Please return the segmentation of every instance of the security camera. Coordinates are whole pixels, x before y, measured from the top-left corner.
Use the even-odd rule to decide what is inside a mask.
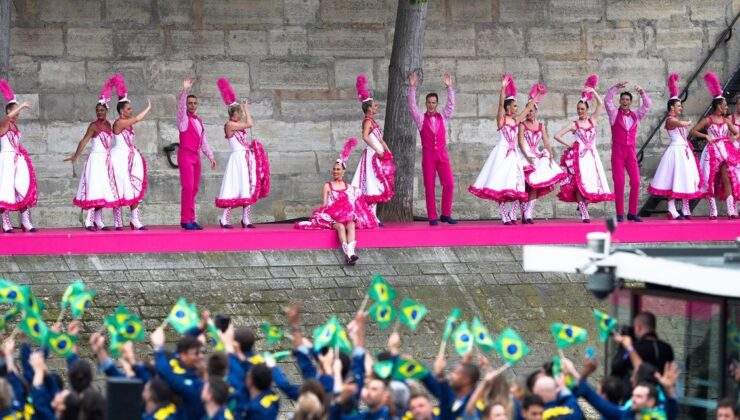
[[[602,300],[608,297],[610,293],[613,293],[615,281],[613,267],[599,267],[596,271],[588,276],[588,281],[587,286],[589,291],[598,299]]]

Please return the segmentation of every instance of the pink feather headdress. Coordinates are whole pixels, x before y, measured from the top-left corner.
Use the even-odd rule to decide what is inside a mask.
[[[536,84],[531,88],[528,99],[531,100],[535,100],[535,108],[536,107],[537,107],[544,96],[548,92],[547,87],[543,84]],[[536,100],[535,99],[535,95],[536,97],[539,92],[539,95]]]
[[[371,92],[367,88],[367,79],[365,74],[361,74],[357,76],[356,83],[356,87],[358,98],[361,102],[371,101],[373,100]]]
[[[12,89],[8,83],[5,79],[0,79],[0,91],[8,104],[13,103],[17,103],[17,99]]]
[[[220,92],[223,100],[228,107],[239,104],[236,95],[228,80],[225,78],[221,78],[217,80],[217,85]]]
[[[345,143],[342,151],[339,158],[336,162],[341,164],[343,168],[346,167],[346,163],[353,148],[357,146],[358,142],[357,138],[349,138]]]
[[[671,73],[668,78],[667,82],[670,96],[670,99],[679,99],[679,94],[680,94],[678,86],[679,74],[677,73]]]
[[[707,88],[712,96],[716,99],[723,98],[722,89],[721,85],[718,78],[715,73],[711,72],[707,72],[704,77],[704,81],[705,81]]]
[[[584,84],[580,100],[584,102],[590,102],[593,96],[592,92],[586,92],[585,89],[587,88],[591,88],[595,89],[598,83],[599,79],[597,75],[593,74],[589,76]]]
[[[122,75],[118,74],[114,74],[109,81],[116,90],[117,94],[119,98],[118,102],[130,102],[127,96],[127,88],[125,79]]]
[[[512,99],[516,100],[517,92],[517,90],[512,75],[507,73],[503,77],[503,79],[508,79],[509,81],[505,89],[505,99]]]
[[[110,77],[104,84],[101,90],[98,100],[98,104],[105,106],[105,108],[109,108],[109,103],[111,95],[112,88],[113,86],[112,82],[114,77]]]

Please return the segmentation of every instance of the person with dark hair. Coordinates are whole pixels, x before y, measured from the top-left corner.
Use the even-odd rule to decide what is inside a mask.
[[[21,134],[16,124],[21,111],[32,108],[32,104],[27,101],[20,103],[6,80],[2,79],[0,83],[0,91],[7,103],[5,109],[6,115],[0,119],[0,162],[0,216],[2,220],[2,228],[5,233],[11,233],[14,229],[8,212],[17,211],[21,213],[21,226],[24,232],[35,232],[30,217],[30,208],[36,204],[38,193],[34,169],[29,154],[21,144]]]
[[[80,359],[75,361],[69,366],[68,375],[70,386],[75,393],[81,394],[89,388],[93,379],[93,371],[90,363],[85,360]]]
[[[140,206],[147,188],[147,174],[146,163],[136,146],[136,138],[134,125],[142,121],[151,109],[151,101],[147,102],[147,107],[134,117],[131,102],[127,95],[127,89],[125,79],[119,74],[115,74],[112,82],[119,97],[117,108],[119,118],[114,121],[112,128],[114,142],[111,151],[111,159],[119,195],[119,207],[114,208],[114,224],[117,229],[123,226],[121,210],[120,206],[130,206],[130,228],[144,231],[145,227],[141,220],[141,211]]]
[[[276,419],[279,412],[279,395],[271,390],[273,380],[272,369],[263,363],[252,365],[252,367],[247,375],[246,383],[248,400],[242,402],[239,408],[245,418],[265,419],[266,420]]]
[[[81,405],[80,397],[75,392],[65,389],[52,394],[45,383],[45,377],[47,373],[47,368],[45,358],[43,352],[38,351],[31,354],[29,359],[29,363],[33,371],[33,376],[31,390],[31,397],[33,402],[34,414],[34,419],[41,420],[77,420]]]
[[[388,383],[381,379],[370,377],[365,383],[360,394],[361,400],[367,407],[367,411],[358,412],[359,418],[370,420],[378,420],[392,418],[387,404],[390,396]],[[346,384],[342,386],[341,391],[335,400],[330,412],[330,418],[335,419],[345,418],[342,412],[343,405],[346,401],[350,400],[356,395],[357,385],[349,386]]]
[[[105,420],[107,416],[107,403],[105,398],[101,393],[93,389],[89,388],[83,393],[79,394],[81,403],[80,412],[80,418],[87,420]]]
[[[181,190],[181,227],[186,230],[199,230],[203,228],[196,222],[195,201],[199,187],[201,171],[200,151],[204,153],[209,160],[212,169],[216,169],[216,161],[207,141],[204,123],[196,113],[198,105],[197,97],[189,93],[193,83],[192,78],[188,77],[183,80],[183,86],[178,103],[178,110],[177,119],[179,135],[179,143],[177,159],[180,176]]]
[[[543,400],[539,396],[532,394],[525,396],[521,404],[521,416],[523,420],[542,420],[545,405]]]
[[[300,316],[300,303],[294,302],[289,305],[284,311],[288,320],[293,337],[293,356],[304,380],[304,385],[310,381],[318,381],[322,387],[326,394],[331,394],[334,390],[334,380],[331,373],[332,369],[332,361],[326,354],[316,353],[304,341],[301,329]],[[318,370],[314,363],[315,359],[318,363]]]
[[[357,93],[363,109],[364,117],[362,124],[362,139],[367,146],[362,153],[358,167],[354,174],[351,184],[362,192],[364,199],[378,222],[379,227],[383,225],[377,218],[377,203],[387,203],[393,196],[395,183],[394,176],[396,170],[392,155],[383,138],[383,131],[375,119],[378,109],[378,104],[373,99],[370,92],[367,88],[367,77],[361,73],[356,80]]]
[[[464,416],[466,407],[476,388],[476,385],[480,377],[480,370],[475,364],[464,361],[457,364],[454,369],[445,377],[443,373],[448,362],[442,353],[435,360],[433,371],[428,372],[421,380],[430,393],[439,401],[440,416],[443,418],[456,418]],[[476,412],[479,416],[479,412],[476,408]]]
[[[408,407],[409,410],[404,418],[410,418],[414,420],[435,420],[439,419],[440,412],[439,408],[434,407],[430,399],[426,394],[419,393],[415,393],[410,396]]]
[[[222,378],[226,377],[228,373],[229,363],[229,359],[227,354],[221,352],[217,352],[210,355],[209,356],[206,363],[206,370],[208,377],[217,377]]]
[[[717,402],[716,417],[717,420],[740,420],[740,411],[735,400],[731,398],[723,398]]]
[[[142,395],[145,407],[145,412],[143,420],[174,420],[179,418],[177,407],[172,401],[173,397],[172,391],[166,381],[159,377],[156,377],[145,383]]]
[[[629,336],[623,336],[623,343],[613,360],[611,374],[624,379],[629,376],[630,372],[633,368],[633,364],[630,358],[630,353],[635,352],[639,357],[642,362],[656,367],[659,372],[663,373],[663,367],[669,362],[674,361],[674,353],[671,345],[666,342],[659,339],[656,332],[656,320],[655,315],[649,312],[639,312],[633,320],[633,328],[635,337],[634,344]]]
[[[516,98],[517,93],[512,76],[507,74],[502,77],[496,121],[501,138],[491,152],[476,180],[468,189],[470,193],[480,198],[494,201],[499,203],[499,212],[504,225],[515,225],[519,216],[520,202],[527,201],[526,185],[522,160],[522,153],[518,146],[518,126],[527,116],[541,96],[541,92],[537,92],[527,103],[526,107],[519,114]],[[509,203],[509,210],[506,209],[506,203]]]
[[[620,92],[619,108],[614,106],[613,100],[617,90],[622,89],[626,86],[628,82],[620,82],[611,87],[605,95],[604,102],[610,123],[612,136],[612,151],[611,155],[612,169],[612,178],[614,183],[616,215],[619,222],[624,221],[624,207],[625,169],[630,178],[629,204],[627,216],[627,221],[642,222],[637,212],[640,184],[640,176],[636,153],[636,136],[640,120],[644,118],[651,106],[651,101],[646,91],[636,84],[635,89],[640,96],[643,104],[636,112],[631,110],[632,94],[627,91]]]
[[[224,380],[216,377],[210,377],[204,386],[201,395],[201,399],[205,408],[206,414],[203,420],[233,420],[234,416],[226,406],[229,399],[229,386]]]
[[[707,72],[704,78],[708,89],[713,98],[711,105],[711,113],[696,124],[690,131],[691,136],[707,140],[707,144],[702,152],[700,159],[702,178],[701,190],[709,201],[710,209],[710,220],[716,219],[718,214],[716,202],[716,198],[726,199],[727,216],[731,219],[737,218],[738,214],[735,199],[735,193],[740,200],[740,180],[731,176],[728,170],[735,157],[728,154],[728,149],[738,137],[738,130],[734,124],[726,118],[728,111],[728,105],[723,93],[719,80],[713,72]]]
[[[671,95],[667,105],[668,111],[665,127],[671,142],[662,157],[647,191],[652,195],[665,197],[668,201],[668,211],[672,220],[690,219],[690,200],[699,198],[703,195],[700,189],[701,179],[698,162],[693,152],[693,148],[687,137],[687,128],[691,126],[691,120],[681,121],[677,118],[682,114],[683,107],[678,95],[678,73],[672,73],[668,79],[669,90]],[[682,199],[682,214],[679,214],[676,208],[676,199]]]
[[[442,188],[441,215],[439,221],[450,224],[456,224],[457,220],[452,217],[452,208],[454,193],[454,178],[446,146],[447,142],[446,136],[449,123],[455,108],[455,93],[452,83],[451,74],[445,73],[442,78],[447,91],[447,97],[445,106],[441,113],[437,112],[439,100],[438,95],[432,92],[425,96],[426,111],[423,115],[419,110],[416,100],[417,77],[414,71],[409,77],[408,104],[409,112],[420,134],[422,150],[422,171],[426,205],[429,224],[433,226],[437,226],[437,204],[435,195],[436,175],[439,176]]]
[[[107,230],[103,221],[102,208],[115,208],[120,206],[117,185],[110,155],[113,140],[111,123],[107,119],[107,114],[112,86],[111,77],[104,85],[95,108],[97,119],[90,123],[85,134],[79,143],[75,152],[71,157],[63,160],[74,164],[81,155],[88,143],[92,140],[92,147],[80,177],[79,185],[73,203],[87,212],[83,224],[88,231]]]
[[[588,204],[614,200],[615,195],[610,191],[606,174],[597,149],[597,126],[599,117],[603,111],[604,103],[595,89],[598,82],[598,76],[590,75],[587,79],[581,93],[581,98],[577,104],[578,120],[571,122],[554,135],[555,140],[567,147],[561,158],[560,164],[565,170],[568,176],[566,184],[562,185],[557,197],[563,202],[576,202],[583,223],[590,223],[590,216],[587,209]],[[572,144],[565,142],[562,136],[569,132],[577,138]],[[588,115],[589,103],[593,97],[596,101],[596,107],[591,116]]]
[[[624,390],[623,381],[618,377],[610,375],[602,377],[602,378],[599,384],[599,394],[610,402],[616,404],[620,404],[624,397]]]

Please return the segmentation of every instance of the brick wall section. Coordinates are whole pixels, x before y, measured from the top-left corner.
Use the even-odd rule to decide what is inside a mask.
[[[256,124],[253,135],[263,140],[272,160],[273,186],[270,198],[258,204],[253,215],[259,222],[306,216],[319,202],[320,185],[328,178],[328,168],[347,136],[358,136],[362,115],[354,93],[354,78],[360,71],[368,74],[371,88],[381,103],[382,118],[396,6],[391,0],[252,0],[224,1],[153,0],[124,2],[108,0],[14,0],[12,6],[10,68],[8,78],[21,97],[39,105],[24,114],[20,124],[37,169],[41,196],[35,214],[39,226],[74,225],[80,214],[71,204],[84,158],[73,168],[61,160],[72,153],[94,115],[93,108],[103,80],[116,70],[127,77],[135,111],[151,99],[155,107],[147,120],[137,126],[139,145],[148,161],[150,188],[143,206],[146,223],[177,223],[179,193],[177,171],[168,167],[161,148],[176,140],[176,94],[185,75],[194,75],[198,81],[193,92],[200,95],[200,111],[220,165],[217,171],[205,169],[198,210],[201,221],[215,224],[217,211],[212,204],[229,151],[221,131],[227,115],[215,88],[215,80],[223,74],[231,79],[240,97],[249,96]],[[497,140],[494,119],[500,73],[514,72],[522,100],[532,83],[540,80],[551,88],[541,110],[551,134],[573,117],[578,90],[590,71],[601,74],[600,92],[622,78],[641,84],[651,93],[655,106],[639,129],[641,141],[662,114],[666,97],[664,82],[669,71],[678,71],[684,79],[699,65],[723,28],[740,9],[740,0],[674,1],[668,3],[655,0],[586,0],[575,3],[567,0],[435,0],[429,3],[423,91],[442,90],[440,74],[451,71],[458,89],[459,105],[448,134],[450,152],[456,174],[455,214],[465,218],[486,218],[498,215],[492,204],[476,199],[466,192]],[[740,61],[739,40],[735,37],[714,55],[707,69],[716,71],[723,80]],[[575,206],[555,202],[551,197],[539,204],[538,214],[543,217],[575,217]],[[694,120],[710,101],[703,86],[696,84],[684,109]],[[656,141],[643,166],[644,182],[651,176],[664,145]],[[603,162],[609,168],[607,119],[601,119],[599,129]],[[417,180],[416,214],[425,215],[420,175]],[[597,217],[607,205],[597,205],[592,213]],[[354,154],[348,167],[354,169],[359,155]]]

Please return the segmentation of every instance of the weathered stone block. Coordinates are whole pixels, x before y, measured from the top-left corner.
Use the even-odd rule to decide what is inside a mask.
[[[199,83],[201,96],[221,98],[217,86],[217,80],[222,77],[226,77],[229,81],[236,94],[239,99],[245,99],[251,93],[250,74],[250,69],[247,63],[235,61],[217,61],[209,62],[199,63],[197,67],[197,73],[200,79]]]
[[[697,55],[702,52],[703,36],[703,31],[701,27],[683,28],[658,27],[656,30],[656,48],[660,51],[665,51],[667,56],[673,57],[686,54]]]
[[[286,23],[290,25],[305,25],[314,23],[317,21],[320,2],[319,0],[284,0],[284,10]]]
[[[352,91],[353,93],[356,85],[356,77],[363,72],[366,75],[370,89],[374,90],[376,85],[373,72],[374,64],[372,59],[337,59],[334,63],[334,73],[335,87],[339,89],[347,89]]]
[[[268,53],[267,31],[249,30],[237,30],[235,31],[229,31],[227,38],[230,55],[247,56],[266,56]]]
[[[44,2],[42,7],[40,7],[40,16],[42,21],[47,22],[61,22],[69,24],[81,24],[87,26],[100,25],[102,16],[101,13],[101,2],[97,0],[61,0],[50,2]]]
[[[319,2],[320,4],[320,17],[322,22],[326,24],[356,23],[373,24],[380,24],[385,23],[388,17],[388,9],[386,0],[323,0]]]
[[[18,103],[22,103],[26,101],[30,102],[33,106],[29,109],[22,110],[20,119],[25,120],[36,120],[39,118],[41,105],[38,94],[24,93],[18,90],[13,91],[17,97]]]
[[[358,119],[358,111],[362,112],[357,100],[300,100],[296,101],[288,100],[283,100],[280,105],[282,117],[288,119],[296,121],[309,119],[319,121],[346,119]],[[307,113],[307,109],[312,111]]]
[[[165,25],[170,24],[188,24],[192,22],[193,18],[193,11],[194,5],[191,0],[157,0],[157,6],[159,13],[160,22]]]
[[[9,68],[8,81],[15,90],[24,91],[22,90],[34,91],[38,89],[38,82],[39,64],[31,57],[20,55],[11,55]]]
[[[58,56],[63,55],[64,51],[63,35],[62,29],[50,27],[46,28],[11,28],[11,55],[42,56]]]
[[[189,58],[195,56],[216,56],[224,54],[225,48],[224,33],[221,31],[195,31],[190,30],[186,31],[172,31],[169,43],[168,49],[172,54],[172,58]]]
[[[594,25],[587,27],[587,47],[589,52],[597,54],[625,54],[630,55],[635,51],[641,51],[645,47],[641,32],[633,28],[619,28],[613,29]]]
[[[112,30],[108,29],[88,28],[71,28],[67,30],[67,53],[72,56],[83,57],[102,57],[104,58],[111,57],[113,53],[112,34]]]
[[[162,55],[164,50],[164,34],[159,30],[144,30],[116,29],[114,32],[114,51],[117,57],[125,57],[129,59],[136,57],[158,57]]]
[[[476,50],[478,56],[508,56],[521,57],[525,48],[525,38],[523,28],[504,27],[496,24],[495,26],[482,28],[477,30],[475,36]]]
[[[605,12],[605,6],[606,0],[583,0],[579,1],[565,0],[552,0],[549,5],[548,10],[550,19],[561,22],[574,23],[586,21],[597,21],[601,19]]]
[[[145,78],[145,63],[141,61],[131,62],[103,61],[92,60],[87,63],[85,75],[87,88],[97,96],[104,83],[115,73],[120,73],[125,77],[129,94],[133,93],[148,92],[148,76]],[[118,98],[113,98],[111,102],[115,107],[115,102]]]
[[[269,46],[270,54],[274,56],[299,55],[305,55],[308,49],[307,42],[307,32],[304,28],[298,27],[286,27],[278,29],[269,30]]]
[[[457,83],[461,89],[473,91],[478,91],[499,90],[501,76],[504,72],[504,68],[502,60],[486,59],[462,59],[457,61],[457,68],[456,72],[457,78]]]
[[[158,61],[148,61],[145,68],[148,87],[156,91],[171,92],[175,94],[182,90],[182,82],[185,77],[193,74],[193,62],[189,60],[169,61]]]
[[[608,1],[606,5],[606,19],[611,20],[640,19],[653,20],[668,19],[673,15],[684,15],[686,12],[686,5],[682,2],[671,2],[667,3],[659,0],[616,0],[612,1]]]
[[[385,53],[386,44],[384,31],[380,30],[361,30],[357,29],[353,30],[343,29],[329,29],[325,30],[317,30],[309,32],[308,37],[308,47],[311,55],[341,57],[383,57]]]
[[[40,68],[39,79],[41,88],[58,91],[84,87],[85,85],[85,62],[61,61],[42,61]]]
[[[491,149],[497,144],[498,134],[496,120],[479,118],[468,120],[466,119],[453,121],[452,128],[453,134],[452,138],[454,142],[479,143],[489,145]]]
[[[589,74],[597,73],[599,70],[599,62],[594,60],[584,61],[555,61],[545,60],[543,63],[543,78],[550,91],[559,90],[564,93],[568,90],[580,90]]]
[[[124,2],[113,0],[106,0],[106,20],[109,22],[139,25],[144,25],[149,24],[152,17],[151,0],[128,0]]]
[[[238,26],[242,27],[247,24],[253,24],[278,25],[283,23],[283,3],[279,1],[269,0],[255,0],[247,2],[234,2],[227,0],[211,0],[201,3],[201,10],[203,23],[207,25],[220,26]]]
[[[313,152],[275,152],[270,154],[270,158],[271,164],[270,168],[272,173],[277,174],[311,173],[317,172],[318,165],[316,159],[316,154]]]
[[[463,57],[475,55],[476,39],[476,35],[473,27],[468,25],[452,25],[448,26],[438,26],[427,28],[425,34],[424,55],[430,57]]]
[[[467,0],[462,2],[455,2],[451,10],[453,21],[464,22],[491,22],[493,19],[493,2],[486,0]]]
[[[262,121],[259,126],[259,133],[267,151],[300,151],[323,150],[331,150],[331,130],[329,121],[321,122],[311,122],[289,123],[277,121]]]
[[[600,77],[606,80],[624,79],[626,74],[633,81],[649,91],[664,89],[666,77],[664,61],[656,58],[606,58],[601,63]]]
[[[328,69],[326,64],[297,61],[264,60],[259,64],[259,79],[258,86],[262,89],[285,89],[289,90],[300,89],[328,89]]]
[[[527,49],[529,53],[541,54],[549,56],[575,54],[581,52],[581,29],[578,27],[567,26],[563,27],[550,27],[544,28],[530,27],[528,31],[528,36]]]
[[[499,22],[514,22],[518,23],[529,22],[542,22],[546,20],[544,12],[548,9],[546,0],[499,0]]]

